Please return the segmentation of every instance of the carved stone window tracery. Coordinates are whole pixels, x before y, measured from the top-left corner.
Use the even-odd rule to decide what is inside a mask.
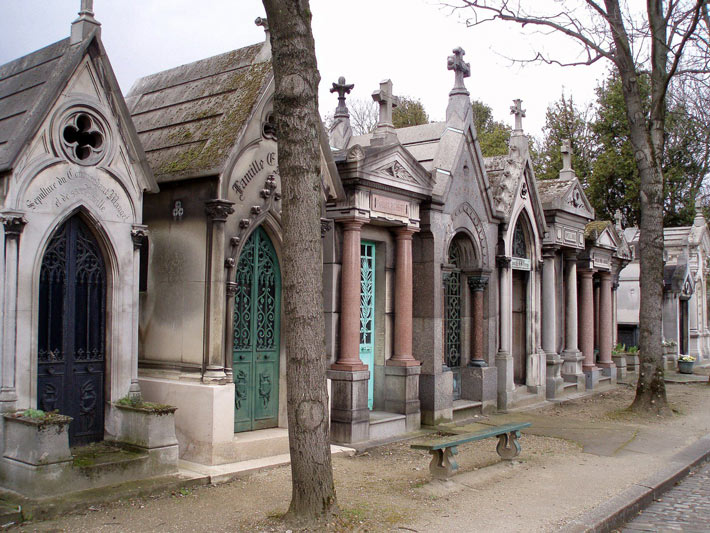
[[[71,113],[62,121],[61,130],[61,147],[66,156],[73,162],[83,165],[94,165],[102,159],[105,153],[106,145],[106,129],[99,118],[85,110],[79,110]]]

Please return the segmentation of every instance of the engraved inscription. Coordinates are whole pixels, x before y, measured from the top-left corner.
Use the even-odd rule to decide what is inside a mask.
[[[372,210],[397,216],[401,216],[405,217],[409,216],[409,202],[380,195],[372,194],[370,198]]]

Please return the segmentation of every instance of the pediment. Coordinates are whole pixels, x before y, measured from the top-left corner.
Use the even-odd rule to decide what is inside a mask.
[[[599,236],[596,241],[596,245],[610,248],[616,248],[618,244],[607,227]]]
[[[405,148],[400,145],[395,146],[374,154],[366,153],[362,163],[360,177],[375,182],[416,193],[430,195],[434,184],[430,174],[420,163],[413,158]]]
[[[560,207],[566,211],[592,220],[594,217],[594,210],[588,200],[579,182],[575,178],[572,185],[566,193],[562,200]]]

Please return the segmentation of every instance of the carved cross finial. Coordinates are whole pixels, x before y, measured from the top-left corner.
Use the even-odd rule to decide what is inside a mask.
[[[372,93],[372,99],[380,105],[378,125],[378,130],[381,126],[392,127],[392,111],[399,103],[399,98],[392,94],[392,83],[390,79],[380,82],[380,89]]]
[[[696,212],[701,212],[702,208],[702,203],[701,199],[700,194],[696,194],[695,202],[694,203]]]
[[[615,225],[617,229],[621,230],[622,228],[622,215],[620,209],[616,209],[614,216],[615,220]]]
[[[464,78],[470,77],[470,63],[464,62],[463,57],[465,55],[465,51],[460,47],[453,49],[453,55],[447,57],[447,69],[455,71],[455,82],[454,87],[450,93],[450,96],[456,94],[469,94],[464,85]]]
[[[339,76],[337,83],[332,83],[331,93],[338,92],[338,104],[333,118],[338,118],[342,117],[344,118],[349,117],[349,112],[345,102],[345,95],[350,93],[354,86],[354,84],[347,84],[344,76]]]
[[[269,28],[268,21],[266,17],[257,17],[255,20],[255,25],[263,27],[265,32],[269,32]]]
[[[571,141],[568,139],[563,139],[561,145],[561,149],[563,166],[562,170],[565,171],[572,170],[572,164]]]
[[[94,16],[93,7],[93,0],[81,0],[81,5],[80,10],[78,14],[81,16],[85,15],[93,17]]]
[[[522,131],[522,120],[526,115],[526,110],[522,109],[522,99],[513,99],[514,105],[510,107],[510,113],[515,115],[515,130]]]

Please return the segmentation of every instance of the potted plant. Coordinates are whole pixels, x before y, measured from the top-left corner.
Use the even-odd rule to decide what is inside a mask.
[[[177,445],[175,430],[174,414],[177,408],[173,406],[144,401],[140,398],[126,396],[113,404],[118,409],[121,429],[118,438],[120,442],[148,449],[159,447]]]
[[[693,374],[693,368],[695,360],[695,357],[688,355],[680,355],[677,362],[678,366],[678,372],[682,374]]]
[[[72,418],[55,412],[47,412],[36,409],[26,409],[4,415],[5,425],[5,456],[30,465],[45,465],[72,460],[69,445],[68,431]]]

